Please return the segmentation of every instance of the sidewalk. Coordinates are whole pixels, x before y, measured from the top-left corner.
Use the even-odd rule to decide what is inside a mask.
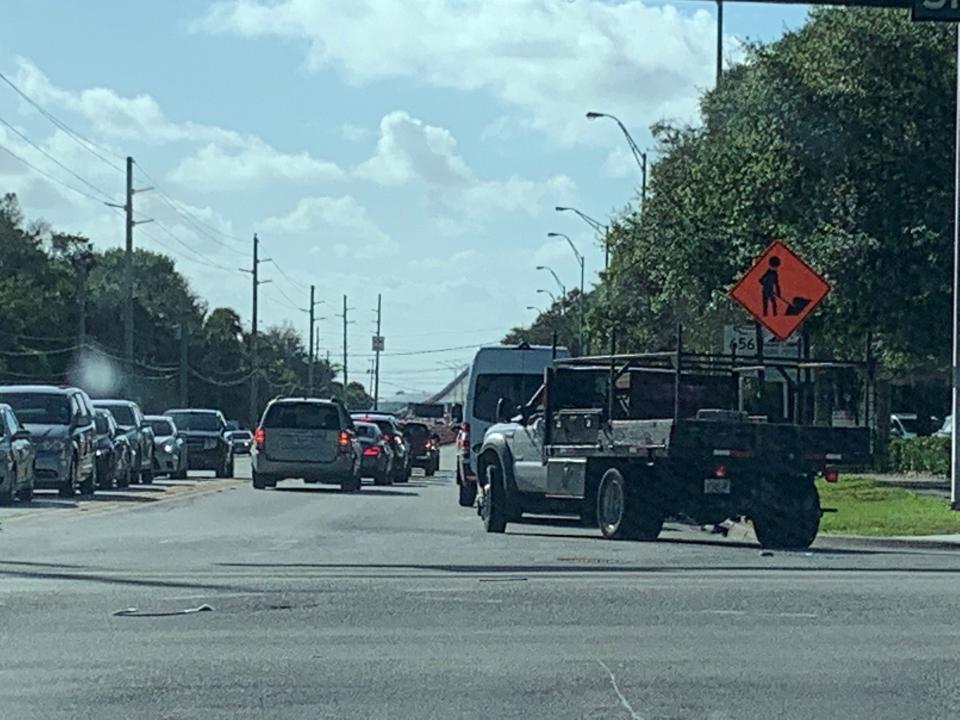
[[[943,497],[950,497],[950,479],[942,476],[916,473],[905,474],[893,473],[861,473],[860,476],[885,484],[912,490],[919,493]]]

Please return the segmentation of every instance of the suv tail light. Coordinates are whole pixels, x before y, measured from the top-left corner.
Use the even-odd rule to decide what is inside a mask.
[[[363,456],[370,457],[378,457],[380,453],[380,447],[376,445],[371,445],[364,448],[363,452]]]
[[[265,430],[262,426],[258,426],[253,435],[254,442],[258,450],[262,450],[265,443],[265,439],[266,435]]]
[[[350,434],[345,430],[340,430],[338,438],[338,446],[342,449],[350,446],[351,442]]]

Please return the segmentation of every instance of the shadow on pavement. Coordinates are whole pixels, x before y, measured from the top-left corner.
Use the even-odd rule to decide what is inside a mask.
[[[420,494],[413,492],[402,492],[390,489],[386,486],[375,486],[364,484],[361,492],[355,493],[345,493],[336,487],[284,486],[277,486],[273,491],[280,492],[285,492],[315,494],[328,494],[348,496],[387,496],[416,497]]]

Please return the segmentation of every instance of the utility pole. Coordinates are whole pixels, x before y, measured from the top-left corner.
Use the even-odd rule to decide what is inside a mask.
[[[345,397],[348,384],[348,333],[347,329],[348,323],[348,318],[347,295],[343,295],[343,310],[342,314],[343,324],[343,379],[344,393]]]
[[[312,397],[314,389],[314,365],[315,359],[314,342],[315,322],[314,318],[315,304],[315,286],[311,283],[310,290],[309,313],[309,350],[308,354],[309,358],[308,373],[308,395]]]
[[[380,362],[380,355],[382,347],[381,327],[382,311],[382,295],[378,292],[377,307],[376,333],[374,342],[375,352],[374,387],[374,411],[378,410],[379,392]]]
[[[647,153],[644,152],[640,154],[642,159],[641,168],[641,215],[644,210],[647,191]]]
[[[723,33],[723,0],[717,0],[717,29],[716,52],[716,86],[719,86],[722,74]]]
[[[180,342],[179,390],[179,403],[180,407],[188,407],[189,402],[188,385],[189,374],[188,371],[188,347],[189,331],[185,319],[182,319],[176,329],[176,334]]]
[[[252,316],[250,340],[250,365],[251,369],[250,386],[249,419],[251,426],[255,426],[258,420],[258,387],[259,375],[257,349],[258,333],[258,289],[260,285],[272,282],[268,280],[259,281],[259,265],[266,262],[270,262],[270,258],[259,259],[259,239],[255,232],[253,238],[253,258],[252,269],[241,268],[241,272],[246,272],[252,275]]]
[[[126,213],[125,232],[125,257],[124,274],[125,292],[124,315],[124,353],[128,372],[132,371],[133,367],[134,345],[134,314],[133,243],[133,231],[135,224],[133,217],[133,160],[132,156],[126,156],[126,199],[124,208]]]
[[[137,190],[133,188],[133,169],[134,161],[132,156],[126,156],[126,185],[125,204],[121,206],[114,203],[104,202],[108,206],[125,210],[125,242],[124,275],[125,300],[123,313],[124,335],[124,355],[128,373],[133,371],[134,343],[134,283],[133,260],[133,230],[136,225],[152,222],[152,218],[135,222],[133,215],[133,198],[135,193],[154,189],[150,187]]]
[[[953,294],[952,395],[951,401],[952,415],[951,444],[951,509],[960,511],[960,434],[957,429],[960,418],[960,355],[960,223],[960,167],[960,65],[958,63],[956,72],[955,162],[954,215],[954,278]],[[957,60],[960,64],[960,23],[957,32]]]

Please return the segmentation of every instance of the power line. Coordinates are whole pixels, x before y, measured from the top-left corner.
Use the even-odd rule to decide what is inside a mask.
[[[185,242],[162,223],[158,221],[154,221],[157,227],[164,232],[180,245],[182,246],[195,257],[183,255],[181,251],[176,251],[160,241],[154,236],[143,230],[139,231],[144,235],[169,251],[178,254],[181,258],[194,263],[232,273],[236,270],[215,262],[206,258],[196,251]]]
[[[7,84],[19,95],[51,122],[65,132],[76,142],[109,166],[118,171],[123,173],[123,168],[113,163],[98,152],[96,148],[120,158],[110,150],[101,146],[85,137],[49,112],[22,90],[5,75],[0,71],[0,79]]]
[[[109,200],[115,200],[112,196],[102,189],[90,182],[67,166],[46,150],[34,142],[26,135],[9,122],[0,116],[0,122],[11,130],[22,139],[50,160],[81,182],[93,190],[99,193]]]
[[[38,174],[59,185],[99,204],[103,204],[103,200],[92,195],[69,184],[57,177],[39,168],[23,158],[15,152],[4,145],[0,143],[0,150],[2,150]]]
[[[238,242],[246,242],[235,236],[224,232],[205,222],[164,191],[153,177],[138,164],[138,168],[147,180],[153,184],[154,189],[164,202],[188,222],[202,235],[222,247],[243,255],[241,250],[235,246],[225,243],[212,235],[209,231]]]
[[[273,259],[271,259],[271,263],[275,268],[286,280],[304,290],[308,290],[308,286],[298,281],[293,278],[281,268],[279,264]]]
[[[302,311],[304,310],[298,306],[296,302],[289,297],[282,289],[280,286],[275,284],[273,287],[285,298],[292,308]]]

